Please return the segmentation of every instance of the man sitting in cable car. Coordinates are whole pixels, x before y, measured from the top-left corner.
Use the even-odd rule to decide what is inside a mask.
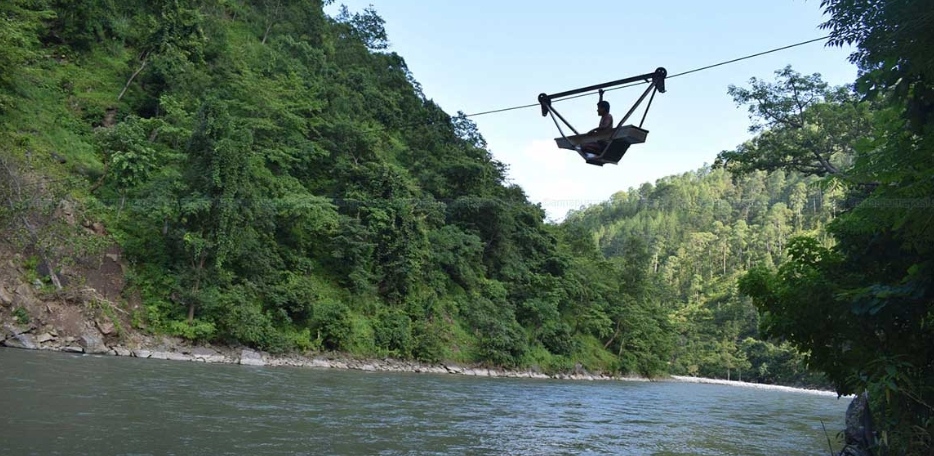
[[[604,100],[597,102],[597,113],[601,118],[598,127],[591,130],[586,134],[595,133],[604,130],[613,128],[613,118],[610,112],[610,103]],[[585,143],[580,146],[585,153],[585,158],[589,160],[598,157],[607,145],[607,141],[599,140],[601,141]]]

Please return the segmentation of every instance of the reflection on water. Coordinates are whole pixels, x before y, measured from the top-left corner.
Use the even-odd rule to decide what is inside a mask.
[[[822,419],[836,448],[848,400],[825,395],[698,384],[659,382],[593,382],[464,377],[449,375],[380,373],[289,368],[264,368],[0,349],[0,444],[3,454],[74,455],[123,454],[132,455],[299,454],[316,455],[361,454],[396,455],[468,454],[513,455],[817,455],[830,453],[821,424]]]

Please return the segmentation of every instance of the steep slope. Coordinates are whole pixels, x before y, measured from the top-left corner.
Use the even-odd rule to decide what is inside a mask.
[[[655,301],[636,296],[638,287],[622,288],[637,263],[604,262],[585,236],[543,223],[544,211],[529,202],[521,188],[505,183],[505,167],[493,159],[476,127],[462,115],[448,116],[423,93],[400,55],[388,51],[382,19],[372,10],[327,17],[318,1],[95,1],[81,2],[15,0],[2,8],[12,27],[0,37],[0,58],[13,64],[2,80],[2,156],[16,177],[30,172],[57,186],[35,194],[39,199],[72,203],[79,219],[100,224],[109,235],[96,244],[117,243],[127,266],[127,285],[118,301],[141,303],[132,324],[149,332],[179,336],[196,341],[247,345],[269,351],[340,350],[360,355],[456,361],[565,370],[580,365],[590,370],[663,373],[671,344]],[[62,245],[81,245],[82,233],[63,233],[46,247],[23,221],[38,214],[13,187],[4,187],[5,207],[0,219],[11,233],[10,249],[24,253],[22,261],[64,265],[96,252],[51,248]],[[645,341],[614,336],[620,316],[633,312],[644,316],[638,324]]]

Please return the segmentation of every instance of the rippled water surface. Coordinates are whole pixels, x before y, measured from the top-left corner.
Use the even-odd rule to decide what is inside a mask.
[[[0,349],[0,454],[75,455],[213,455],[217,454],[412,455],[452,454],[529,455],[829,455],[828,441],[821,427],[822,419],[835,448],[848,400],[829,395],[674,382],[595,382],[485,378],[427,374],[399,374],[289,368],[264,368]]]

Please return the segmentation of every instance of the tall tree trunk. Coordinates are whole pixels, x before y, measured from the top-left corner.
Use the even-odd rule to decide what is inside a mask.
[[[725,247],[722,251],[722,266],[723,274],[725,277],[726,273],[727,251]]]
[[[272,26],[273,26],[273,24],[270,20],[266,28],[263,36],[261,42],[262,45],[265,45],[270,31]]]
[[[615,331],[613,335],[604,345],[604,349],[607,349],[610,345],[619,335],[620,334],[621,320],[618,320],[617,323]]]

